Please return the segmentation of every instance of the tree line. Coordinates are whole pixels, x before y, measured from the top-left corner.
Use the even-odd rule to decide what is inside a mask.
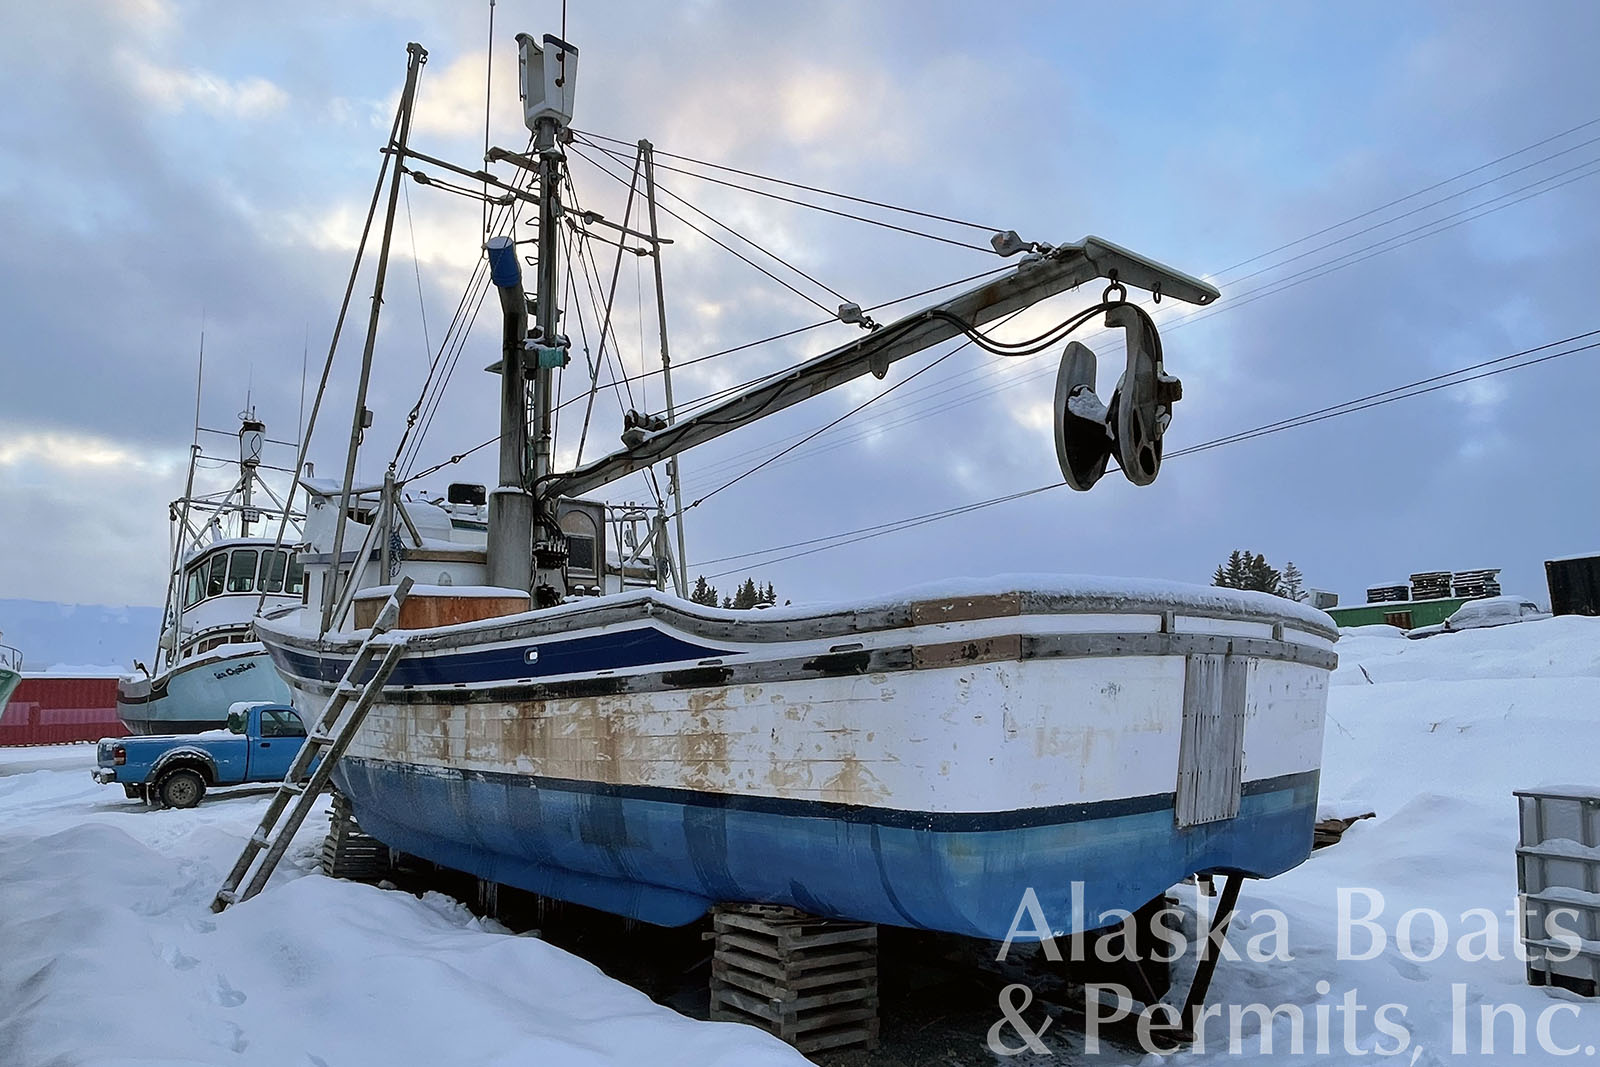
[[[1305,587],[1303,575],[1292,561],[1288,561],[1281,571],[1268,563],[1263,554],[1246,550],[1233,550],[1226,562],[1215,569],[1212,586],[1264,592],[1296,601],[1309,600],[1310,593]]]
[[[752,577],[747,577],[733,595],[722,595],[703,575],[698,577],[689,598],[692,602],[706,606],[743,610],[765,605],[777,605],[777,594],[771,581],[763,587],[757,584]]]

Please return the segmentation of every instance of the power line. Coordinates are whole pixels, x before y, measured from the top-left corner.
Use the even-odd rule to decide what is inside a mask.
[[[1395,199],[1305,236],[1239,262],[1218,272],[1218,276],[1323,235],[1454,182],[1567,136],[1600,123],[1600,116],[1524,147]]]
[[[1166,460],[1194,454],[1363,411],[1600,348],[1600,340],[1515,363],[1508,362],[1600,334],[1600,329],[1593,330],[1411,382],[1394,388],[1220,437],[1169,453]],[[766,566],[986,508],[1066,486],[1062,480],[1018,492],[877,525],[709,560],[696,566],[798,549],[805,549],[746,566]],[[726,571],[706,576],[713,579],[732,572]]]

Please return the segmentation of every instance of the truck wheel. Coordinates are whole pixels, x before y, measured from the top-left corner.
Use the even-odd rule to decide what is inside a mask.
[[[205,792],[205,782],[201,775],[191,769],[177,769],[165,776],[158,787],[160,799],[166,807],[182,809],[195,807],[199,803]]]

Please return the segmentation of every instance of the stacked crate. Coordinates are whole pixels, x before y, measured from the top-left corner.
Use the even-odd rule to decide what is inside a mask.
[[[1454,595],[1459,598],[1474,599],[1501,595],[1501,587],[1497,580],[1500,569],[1457,570],[1454,575]]]
[[[1410,578],[1411,600],[1432,600],[1450,598],[1452,588],[1452,572],[1445,571],[1441,572],[1423,572],[1412,574]]]
[[[1533,985],[1554,985],[1590,998],[1600,994],[1600,788],[1556,787],[1515,792],[1520,808],[1520,841],[1517,857],[1523,943],[1527,951],[1527,980]]]
[[[711,987],[711,1019],[742,1022],[760,1027],[803,1052],[852,1047],[876,1048],[878,1036],[877,927],[871,924],[822,920],[785,907],[737,904],[716,906],[713,917],[715,946]]]
[[[361,831],[347,798],[340,793],[334,791],[329,812],[330,828],[322,847],[321,868],[327,876],[359,881],[377,881],[388,875],[392,867],[389,847]]]
[[[1367,603],[1406,602],[1410,595],[1409,585],[1396,583],[1376,586],[1367,588]]]

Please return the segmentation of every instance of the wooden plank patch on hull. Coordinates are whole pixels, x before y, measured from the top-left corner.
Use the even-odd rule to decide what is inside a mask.
[[[718,905],[713,919],[715,947],[711,985],[711,1019],[756,1025],[804,1052],[853,1047],[876,1048],[878,1039],[877,934],[876,925],[822,920],[788,908],[768,905]]]

